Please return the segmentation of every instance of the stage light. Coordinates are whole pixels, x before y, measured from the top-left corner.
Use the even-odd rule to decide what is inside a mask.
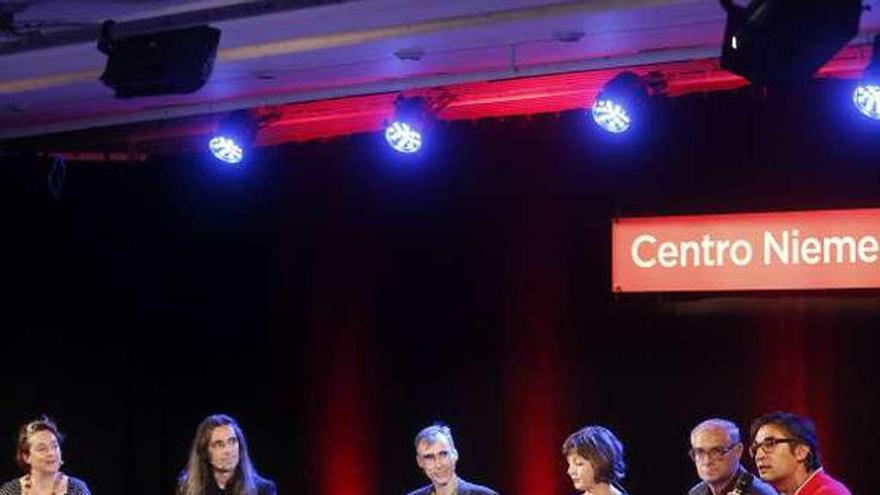
[[[220,135],[213,137],[209,143],[209,147],[214,157],[224,162],[232,164],[236,164],[240,163],[244,156],[242,145],[238,143],[232,138]]]
[[[100,79],[104,84],[114,90],[115,96],[119,98],[191,93],[201,88],[211,75],[220,37],[220,30],[207,26],[199,26],[182,29],[118,38],[114,36],[114,21],[106,21],[102,26],[101,37],[96,47],[107,56],[105,69]]]
[[[880,35],[876,35],[874,39],[871,60],[864,72],[860,81],[853,93],[853,101],[857,109],[865,116],[876,120],[880,120]]]
[[[399,153],[410,154],[418,153],[422,148],[427,131],[432,119],[427,100],[421,97],[407,97],[399,96],[395,102],[395,110],[393,120],[386,124],[384,136],[386,141],[391,148]]]
[[[608,99],[598,100],[593,104],[591,112],[593,120],[602,128],[612,133],[622,133],[626,131],[630,128],[631,122],[629,115],[624,106]]]
[[[208,144],[209,150],[216,159],[228,164],[237,165],[243,161],[253,145],[261,121],[247,110],[233,112],[223,118],[218,125],[216,131],[211,137]]]
[[[880,120],[880,85],[871,84],[867,85],[860,84],[854,91],[853,100],[855,105],[862,114],[868,117],[876,120]]]
[[[386,140],[393,149],[402,153],[414,153],[420,151],[422,144],[422,137],[421,133],[407,123],[402,121],[394,121],[386,127],[385,134]]]
[[[721,67],[744,77],[753,83],[766,86],[783,85],[809,80],[815,72],[858,33],[860,17],[863,10],[862,0],[751,0],[746,7],[737,5],[731,0],[720,0],[721,5],[727,13],[727,22],[722,46]]]
[[[642,78],[631,72],[622,72],[609,81],[597,97],[590,110],[591,117],[598,126],[611,133],[620,134],[629,130],[633,124],[639,112],[644,108],[648,95],[648,86]]]

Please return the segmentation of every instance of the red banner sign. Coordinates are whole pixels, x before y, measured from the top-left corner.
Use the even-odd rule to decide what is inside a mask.
[[[880,288],[880,209],[858,209],[796,212],[614,219],[612,230],[612,287],[615,292],[773,290],[808,289]]]

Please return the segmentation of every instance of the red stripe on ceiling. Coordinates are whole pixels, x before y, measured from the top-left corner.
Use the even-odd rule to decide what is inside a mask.
[[[669,96],[734,89],[749,84],[744,79],[720,68],[718,59],[700,59],[677,62],[591,71],[459,84],[406,92],[409,95],[441,96],[451,102],[438,114],[442,120],[470,120],[560,112],[588,106],[606,82],[621,71],[631,70],[641,75],[656,73],[665,79]],[[274,106],[271,111],[279,113],[279,118],[259,131],[259,145],[274,145],[292,142],[328,138],[358,133],[378,131],[393,112],[393,103],[398,93],[385,93]],[[819,71],[819,77],[858,78],[872,55],[870,44],[844,48]],[[214,124],[222,115],[213,118],[199,117],[181,120],[178,124],[165,123],[160,131],[163,136],[192,137],[211,132]],[[148,143],[155,140],[154,130],[142,125],[128,133],[128,143]]]

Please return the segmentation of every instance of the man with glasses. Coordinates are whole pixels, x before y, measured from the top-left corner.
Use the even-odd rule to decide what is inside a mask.
[[[818,441],[814,424],[810,419],[785,412],[777,412],[764,415],[754,420],[749,431],[752,441],[749,452],[754,458],[760,477],[774,487],[781,495],[852,495],[847,487],[824,472],[821,465]]]
[[[740,462],[744,448],[741,442],[739,429],[734,423],[723,419],[708,419],[694,427],[690,436],[691,447],[689,454],[695,465],[697,473],[702,481],[688,491],[688,495],[727,495],[732,492],[738,495],[776,495],[775,491],[768,485],[744,469]]]
[[[416,459],[418,465],[432,483],[409,494],[410,495],[499,495],[494,491],[486,487],[467,482],[456,475],[456,466],[458,455],[451,432],[449,427],[442,425],[432,425],[421,430],[415,437]]]

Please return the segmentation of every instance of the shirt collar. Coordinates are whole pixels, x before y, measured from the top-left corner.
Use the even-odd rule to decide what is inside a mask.
[[[457,476],[454,479],[455,486],[451,494],[452,495],[458,495],[458,490],[460,483],[460,481]],[[437,493],[436,488],[432,486],[432,489],[430,493],[432,495],[437,495]]]
[[[798,495],[803,488],[820,472],[823,471],[823,470],[822,466],[811,473],[804,481],[795,491],[792,495]]]
[[[726,495],[733,491],[740,477],[745,471],[745,470],[740,463],[734,472],[732,477],[718,495]],[[713,495],[714,493],[711,487],[707,483],[708,491],[708,495]]]

